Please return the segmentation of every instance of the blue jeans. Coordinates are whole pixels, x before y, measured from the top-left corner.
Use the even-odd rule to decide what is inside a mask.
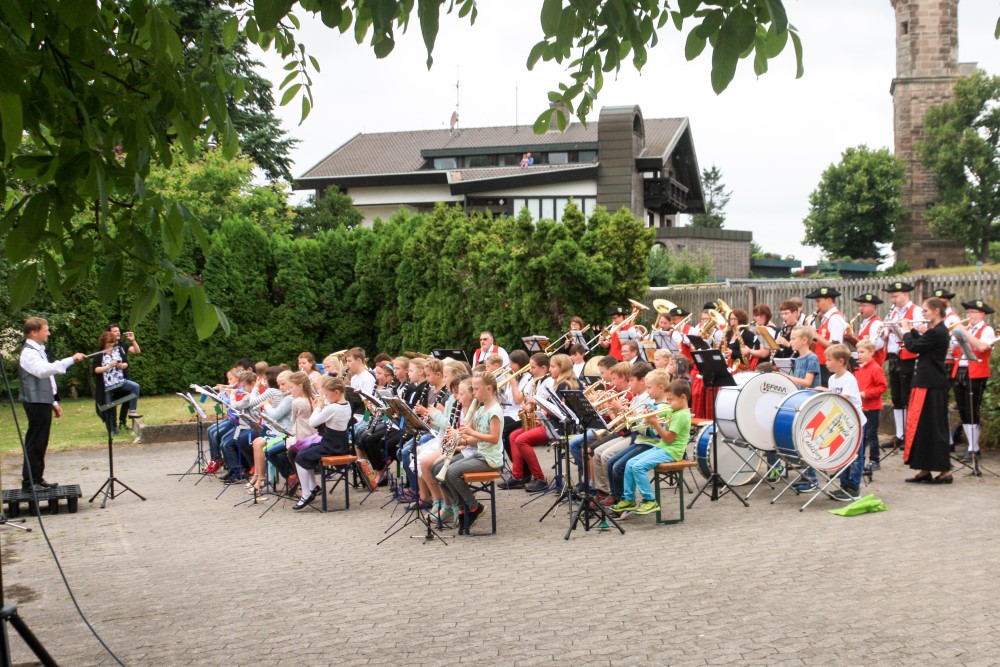
[[[232,433],[236,427],[236,423],[228,419],[210,425],[207,431],[211,460],[221,460],[221,443],[224,438]]]
[[[221,446],[222,456],[225,467],[230,470],[242,467],[240,463],[240,459],[236,437],[235,429],[230,432],[222,439]],[[244,438],[251,433],[248,429],[240,432],[240,439]]]
[[[865,451],[869,441],[869,427],[873,421],[869,420],[864,426],[863,437],[856,458],[850,465],[845,467],[839,474],[841,488],[850,493],[855,494],[859,492],[863,476],[865,459]],[[871,436],[875,438],[874,448],[876,452],[878,447],[877,436],[878,423],[877,416],[877,410],[876,415],[874,430]]]
[[[123,384],[116,387],[110,390],[105,390],[105,404],[112,403],[114,392],[121,390],[124,394],[133,393],[137,396],[128,402],[128,410],[132,412],[136,411],[138,398],[140,394],[140,385],[133,381],[129,380],[125,380]]]
[[[582,481],[583,477],[582,458],[582,449],[585,437],[582,433],[573,437],[569,443],[569,450],[572,458],[578,469],[578,480]],[[592,446],[597,440],[597,429],[589,429],[586,434],[586,439],[588,446]]]
[[[614,498],[621,499],[624,497],[624,483],[626,464],[632,459],[642,453],[650,449],[651,445],[639,444],[633,443],[612,457],[608,462],[607,469],[608,467],[609,486],[611,494]]]
[[[265,458],[278,472],[282,476],[286,479],[295,473],[294,467],[289,460],[287,454],[287,441],[268,446],[265,451]]]
[[[661,463],[673,462],[674,458],[664,449],[653,447],[640,453],[629,460],[625,466],[624,485],[624,500],[635,500],[634,492],[637,486],[641,497],[645,501],[651,501],[655,499],[655,495],[647,473]]]

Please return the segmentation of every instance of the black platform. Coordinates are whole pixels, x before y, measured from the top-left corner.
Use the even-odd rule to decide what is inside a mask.
[[[59,486],[43,492],[32,493],[21,489],[3,491],[2,501],[7,507],[6,515],[11,518],[17,518],[20,514],[20,507],[23,503],[28,506],[29,510],[36,497],[39,502],[47,501],[48,512],[53,515],[59,513],[59,500],[64,499],[69,513],[76,513],[78,509],[78,499],[82,497],[80,485],[73,485]]]

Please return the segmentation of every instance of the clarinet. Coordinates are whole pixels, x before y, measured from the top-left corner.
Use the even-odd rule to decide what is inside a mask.
[[[457,433],[454,437],[448,438],[442,442],[442,450],[445,454],[444,463],[435,478],[440,482],[444,482],[448,468],[454,455],[461,438]],[[469,409],[462,421],[471,421],[474,412],[478,407],[478,401],[474,399],[470,405]],[[453,428],[457,427],[461,409],[460,405],[456,400],[453,410],[458,407],[459,411],[455,416],[457,422]]]

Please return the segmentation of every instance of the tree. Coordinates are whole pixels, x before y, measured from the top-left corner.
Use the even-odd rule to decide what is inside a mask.
[[[294,0],[224,0],[229,16],[212,15],[212,39],[189,40],[177,8],[205,6],[131,0],[112,2],[48,0],[7,0],[1,4],[0,77],[0,232],[11,266],[11,307],[17,309],[30,301],[43,277],[57,299],[84,280],[100,258],[108,285],[129,274],[129,291],[137,295],[130,317],[133,325],[158,306],[162,322],[174,316],[167,295],[175,295],[180,313],[190,307],[200,337],[229,326],[222,311],[209,301],[201,276],[181,271],[176,264],[187,239],[207,248],[209,236],[187,208],[145,187],[152,164],[171,165],[175,144],[194,157],[196,143],[216,143],[228,158],[239,153],[240,109],[268,110],[233,62],[235,45],[244,41],[279,54],[289,74],[279,85],[282,106],[300,99],[303,118],[313,108],[310,73],[320,66],[298,39],[299,20],[291,11]],[[571,80],[549,94],[555,110],[546,108],[534,125],[544,132],[552,120],[564,128],[569,113],[586,120],[606,73],[617,72],[625,58],[640,70],[667,21],[679,30],[689,27],[684,54],[692,60],[711,45],[713,87],[720,93],[733,78],[739,60],[753,55],[754,72],[760,76],[791,40],[801,77],[801,44],[780,0],[680,0],[676,9],[647,0],[603,0],[584,3],[543,0],[540,19],[544,37],[526,57],[529,69],[540,60],[560,62],[571,70]],[[303,11],[319,14],[326,25],[369,45],[380,59],[392,52],[396,33],[418,23],[430,60],[442,12],[475,21],[475,0],[438,1],[386,0],[347,3],[343,0],[299,0]],[[253,122],[241,126],[245,135],[253,135]]]
[[[363,215],[353,204],[353,199],[330,188],[321,198],[310,197],[306,203],[295,208],[296,216],[293,225],[293,232],[300,236],[314,236],[323,230],[344,229],[353,229],[361,225],[364,219]]]
[[[711,167],[702,171],[702,185],[705,196],[705,213],[694,214],[691,218],[691,226],[705,228],[723,228],[725,220],[725,209],[731,197],[731,191],[727,191],[722,181],[722,172],[713,163]]]
[[[844,150],[839,163],[830,165],[823,173],[818,187],[809,195],[810,211],[804,222],[806,230],[805,244],[820,246],[829,258],[883,258],[877,245],[893,242],[896,225],[905,213],[901,198],[901,191],[905,181],[905,165],[886,149],[872,150],[863,145]]]
[[[973,251],[978,259],[988,262],[991,242],[995,237],[1000,219],[1000,77],[990,76],[981,70],[956,81],[953,101],[929,108],[924,120],[925,141],[918,144],[917,151],[923,163],[933,174],[938,190],[937,202],[924,213],[934,234],[962,243]]]
[[[237,36],[230,46],[220,49],[215,57],[228,78],[244,81],[242,97],[227,95],[227,109],[243,153],[248,156],[270,181],[292,181],[290,151],[298,142],[281,129],[280,120],[274,114],[275,103],[270,82],[256,71],[262,64],[250,57],[246,34]],[[199,80],[205,85],[216,76],[215,72],[199,68],[198,64],[223,32],[227,22],[234,14],[215,0],[169,0],[168,4],[176,11],[178,18],[178,32],[184,46],[185,59],[189,67],[200,72]]]

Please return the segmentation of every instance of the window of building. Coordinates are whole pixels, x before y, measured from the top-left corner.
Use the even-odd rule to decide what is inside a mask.
[[[434,169],[455,169],[459,167],[459,161],[457,157],[444,157],[440,158],[434,158],[433,163]]]
[[[469,156],[466,160],[466,165],[469,167],[487,167],[496,165],[498,156],[496,155],[476,155],[474,156]]]
[[[586,150],[578,152],[578,162],[583,163],[588,163],[594,161],[597,157],[597,151],[591,150]]]
[[[540,200],[541,202],[541,218],[555,220],[555,200],[550,198],[545,198]]]
[[[517,216],[523,208],[527,206],[534,222],[542,218],[560,221],[569,202],[569,197],[544,197],[542,198],[513,198],[511,215]],[[592,215],[597,206],[596,197],[574,197],[573,201],[585,216]]]
[[[548,164],[565,164],[569,163],[569,152],[551,152],[547,154],[548,156]]]
[[[499,166],[519,166],[522,155],[515,153],[508,154],[502,154],[498,156],[498,162]]]

